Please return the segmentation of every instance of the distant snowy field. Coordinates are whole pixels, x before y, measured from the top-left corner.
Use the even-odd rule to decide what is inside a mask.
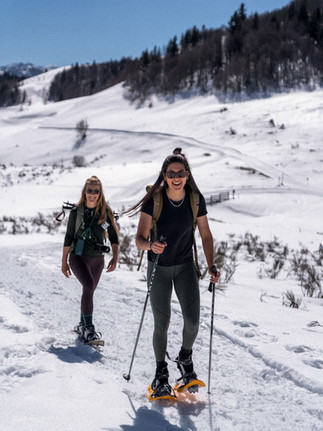
[[[174,405],[151,404],[146,397],[146,388],[153,378],[155,369],[152,346],[152,315],[148,307],[130,381],[126,382],[122,376],[128,370],[146,293],[145,270],[138,272],[122,265],[112,274],[103,273],[95,298],[95,323],[105,338],[106,346],[99,352],[78,343],[70,330],[77,322],[79,314],[80,287],[75,277],[67,281],[59,270],[66,219],[57,230],[50,231],[41,220],[52,220],[64,201],[76,202],[86,178],[94,174],[102,180],[106,196],[113,208],[120,212],[141,198],[146,185],[155,180],[164,159],[177,146],[181,146],[190,160],[194,177],[206,198],[220,191],[230,191],[230,200],[208,207],[210,224],[217,246],[222,241],[231,244],[250,234],[259,236],[259,243],[277,241],[289,247],[290,255],[304,247],[316,256],[323,239],[323,125],[323,91],[297,92],[243,102],[221,103],[213,96],[182,98],[167,102],[154,97],[143,106],[132,104],[124,97],[125,91],[121,84],[95,95],[53,104],[42,102],[55,70],[23,81],[30,103],[20,107],[12,107],[0,110],[0,231],[2,268],[0,282],[0,404],[1,428],[9,431],[118,430],[198,430],[265,430],[319,431],[323,429],[323,326],[323,298],[305,297],[287,262],[275,280],[265,276],[271,257],[262,262],[250,259],[245,250],[239,252],[236,270],[224,294],[216,294],[211,383],[211,396],[203,389],[194,400],[180,400]],[[207,290],[209,280],[201,280],[201,325],[193,356],[197,375],[207,383],[211,309],[211,295]],[[182,322],[178,302],[174,295],[172,320],[169,335],[169,353],[175,358],[180,347]],[[120,216],[121,232],[134,237],[137,219]],[[299,309],[282,306],[284,294],[291,290],[301,302]],[[86,140],[81,146],[75,127],[81,119],[86,119],[89,126]],[[74,156],[84,156],[86,167],[74,167]],[[29,234],[9,234],[18,225],[28,229]],[[175,365],[170,363],[171,382],[178,376]]]

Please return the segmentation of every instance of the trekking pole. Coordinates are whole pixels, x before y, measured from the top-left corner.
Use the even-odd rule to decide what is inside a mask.
[[[208,290],[213,293],[212,294],[212,298],[211,319],[210,339],[209,352],[209,359],[208,380],[208,394],[210,394],[211,369],[212,355],[212,351],[213,331],[214,314],[215,294],[215,283],[211,282],[210,282]],[[211,269],[215,276],[217,274],[217,270],[215,266],[215,264]]]
[[[131,372],[134,360],[137,347],[142,327],[144,319],[146,309],[154,278],[160,254],[157,254],[154,261],[148,287],[146,297],[142,314],[140,322],[134,347],[130,365],[128,374],[124,373],[123,376],[125,380],[129,381],[131,377]],[[162,242],[166,241],[165,240],[165,236],[164,238],[161,234],[160,241]]]

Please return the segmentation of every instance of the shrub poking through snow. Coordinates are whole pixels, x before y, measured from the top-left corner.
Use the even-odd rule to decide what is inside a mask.
[[[300,298],[296,298],[295,294],[290,290],[286,291],[288,292],[283,293],[283,299],[282,303],[285,307],[286,306],[293,308],[299,308],[300,304],[301,306],[302,299]]]

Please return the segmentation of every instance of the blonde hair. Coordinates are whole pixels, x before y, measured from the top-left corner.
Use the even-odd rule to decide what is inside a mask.
[[[86,205],[86,191],[89,185],[95,186],[99,186],[99,191],[100,191],[99,195],[95,209],[95,212],[98,218],[98,224],[102,224],[109,218],[111,223],[115,229],[118,235],[118,230],[116,225],[114,216],[113,212],[111,208],[107,203],[104,195],[101,182],[98,177],[93,175],[86,180],[81,193],[81,197],[77,205]]]

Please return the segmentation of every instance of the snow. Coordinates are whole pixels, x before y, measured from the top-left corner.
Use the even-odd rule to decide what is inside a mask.
[[[208,207],[210,225],[216,241],[237,241],[250,232],[264,242],[277,239],[291,250],[299,250],[303,245],[315,254],[323,240],[322,212],[323,208],[322,90],[275,95],[269,98],[223,103],[213,96],[196,96],[165,101],[154,97],[142,106],[129,102],[122,84],[92,96],[56,103],[42,103],[55,70],[23,81],[30,104],[0,110],[1,186],[0,224],[8,230],[1,233],[0,326],[0,411],[2,429],[13,431],[89,430],[199,430],[271,430],[323,430],[322,396],[323,392],[323,326],[309,326],[313,320],[323,324],[323,298],[304,297],[296,279],[286,267],[275,279],[258,275],[265,274],[268,263],[250,259],[244,251],[239,256],[238,266],[224,293],[216,292],[210,395],[205,388],[193,400],[181,399],[175,404],[149,403],[145,390],[153,377],[155,369],[152,346],[152,315],[148,305],[129,383],[122,376],[128,371],[146,294],[145,269],[131,271],[122,263],[114,273],[103,273],[95,297],[95,324],[103,334],[107,345],[99,351],[78,343],[70,330],[78,322],[81,288],[74,276],[68,280],[59,272],[66,219],[56,231],[33,227],[30,221],[40,213],[51,220],[63,201],[77,202],[85,179],[94,173],[102,180],[106,196],[113,208],[120,212],[141,198],[146,185],[154,181],[165,157],[180,145],[189,158],[195,179],[206,198],[219,191],[230,191],[230,200]],[[201,280],[201,325],[193,356],[197,375],[207,383],[211,316],[211,295],[208,291],[208,280]],[[168,348],[171,357],[176,357],[180,346],[182,322],[179,305],[174,294]],[[30,234],[10,235],[4,217],[26,218]],[[89,123],[88,137],[80,149],[74,149],[77,141],[75,126],[83,118]],[[302,301],[298,309],[282,306],[283,293],[292,290]],[[133,237],[138,219],[120,216],[122,232]],[[75,155],[84,156],[88,166],[77,168],[72,162]],[[176,365],[169,361],[171,381],[178,377]]]

